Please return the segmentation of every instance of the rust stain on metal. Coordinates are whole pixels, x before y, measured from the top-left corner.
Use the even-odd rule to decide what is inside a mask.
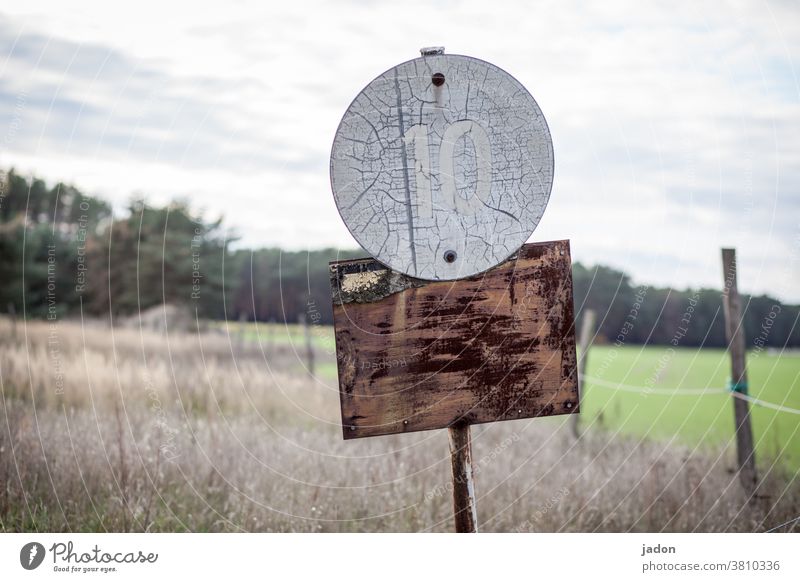
[[[458,281],[424,281],[394,272],[371,258],[330,263],[343,430],[345,439],[450,427],[457,423],[471,424],[578,412],[578,402],[571,264],[568,240],[524,245],[514,257],[483,274]]]

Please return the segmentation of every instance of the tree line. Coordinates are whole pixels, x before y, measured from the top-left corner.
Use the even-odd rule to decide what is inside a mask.
[[[0,175],[0,310],[30,318],[98,317],[119,318],[165,303],[184,307],[201,318],[296,323],[300,317],[310,317],[318,324],[332,323],[328,269],[328,261],[366,256],[364,251],[325,249],[292,252],[275,248],[235,248],[236,239],[225,229],[222,218],[208,219],[180,200],[164,206],[153,206],[140,199],[131,200],[123,214],[116,217],[107,201],[84,193],[74,186],[61,183],[48,187],[42,179],[24,177],[13,170]],[[635,284],[626,273],[606,266],[586,266],[578,262],[572,266],[576,313],[591,307],[598,315],[598,342],[720,347],[726,345],[721,294],[718,289],[668,289]],[[788,305],[768,296],[744,296],[746,336],[751,349],[800,347],[800,306]]]

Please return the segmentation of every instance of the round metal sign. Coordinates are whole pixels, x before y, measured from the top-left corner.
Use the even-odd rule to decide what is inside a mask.
[[[369,253],[392,269],[414,277],[431,280],[453,280],[477,274],[503,262],[523,245],[540,221],[549,198],[553,179],[553,146],[545,118],[532,96],[516,79],[492,64],[467,56],[432,54],[403,63],[380,75],[362,90],[347,110],[336,133],[331,154],[331,183],[337,207],[350,232]]]

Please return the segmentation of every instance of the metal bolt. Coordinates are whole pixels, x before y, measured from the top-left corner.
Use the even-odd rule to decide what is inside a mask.
[[[572,409],[572,404],[571,402],[567,402],[566,404],[566,408],[570,409],[571,407]]]
[[[452,264],[450,263],[456,262],[455,261],[457,257],[457,253],[453,250],[449,250],[445,252],[443,257],[445,261],[446,262]]]
[[[445,51],[445,47],[437,46],[432,47],[424,47],[420,49],[421,56],[426,56],[443,55]]]
[[[403,423],[404,425],[408,425],[408,420],[404,420]]]
[[[437,72],[432,75],[432,83],[435,87],[439,87],[443,85],[445,82],[445,77],[443,73]]]

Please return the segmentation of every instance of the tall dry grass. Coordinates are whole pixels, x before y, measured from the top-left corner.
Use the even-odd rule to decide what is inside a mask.
[[[131,329],[110,329],[99,324],[19,322],[14,331],[10,320],[0,318],[0,529],[17,531],[450,531],[452,518],[447,437],[440,431],[343,442],[335,377],[310,378],[291,344],[247,341],[221,332],[158,334]],[[473,427],[479,522],[484,531],[762,531],[800,515],[800,497],[794,477],[775,467],[765,473],[758,499],[748,501],[738,487],[731,450],[692,451],[673,445],[636,440],[592,427],[579,442],[571,438],[564,416],[548,419],[515,421]],[[333,358],[321,351],[316,360],[329,369]]]

